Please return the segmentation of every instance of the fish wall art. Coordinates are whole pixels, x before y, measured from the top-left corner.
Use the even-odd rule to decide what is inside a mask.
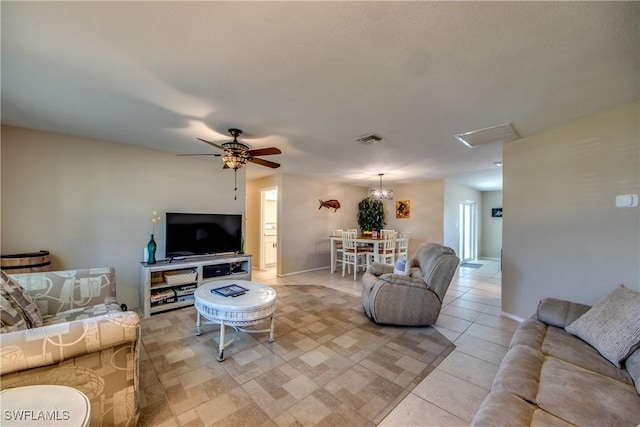
[[[320,210],[323,206],[329,209],[333,208],[335,213],[340,207],[340,202],[337,200],[333,199],[324,201],[319,199],[320,204],[319,208]]]

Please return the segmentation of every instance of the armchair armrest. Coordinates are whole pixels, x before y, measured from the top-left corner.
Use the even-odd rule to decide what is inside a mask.
[[[386,264],[375,262],[374,261],[371,265],[369,270],[372,275],[376,276],[380,276],[384,274],[388,274],[393,273],[394,269],[394,265]]]
[[[429,289],[428,285],[423,279],[399,274],[388,273],[380,276],[379,279],[383,280],[395,285],[420,288],[425,289]]]
[[[123,344],[138,342],[140,333],[140,323],[138,315],[133,311],[104,314],[105,315],[8,333],[0,335],[0,373],[4,375],[10,373],[54,364],[80,356]]]
[[[111,268],[92,268],[84,269],[17,274],[11,275],[29,294],[35,302],[43,316],[55,316],[61,312],[81,307],[87,307],[116,301],[116,293],[115,270]]]
[[[539,303],[536,314],[538,320],[548,325],[557,327],[564,328],[589,310],[591,306],[554,298],[544,298]]]

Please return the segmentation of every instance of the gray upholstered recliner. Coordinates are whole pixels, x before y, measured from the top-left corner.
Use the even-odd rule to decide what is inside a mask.
[[[410,262],[411,271],[409,276],[393,274],[394,266],[385,264],[373,263],[362,279],[363,285],[362,295],[365,312],[375,323],[414,326],[422,326],[434,324],[439,314],[443,299],[458,265],[459,259],[451,248],[435,243],[421,243]]]

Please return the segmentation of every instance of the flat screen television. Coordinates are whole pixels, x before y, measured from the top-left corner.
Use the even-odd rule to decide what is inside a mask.
[[[187,213],[176,213],[166,212],[166,258],[239,252],[241,250],[242,220],[242,214]]]

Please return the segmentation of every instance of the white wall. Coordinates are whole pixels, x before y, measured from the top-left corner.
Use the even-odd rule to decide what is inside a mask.
[[[503,221],[501,217],[492,217],[492,208],[502,208],[503,200],[503,191],[485,191],[481,193],[482,199],[482,208],[481,212],[482,232],[480,238],[480,249],[479,256],[483,257],[500,258],[502,246],[502,231]]]
[[[640,194],[640,100],[506,145],[503,150],[504,169],[503,268],[503,311],[524,318],[532,314],[541,298],[554,297],[592,304],[620,284],[640,291],[640,208],[615,208],[616,194]]]
[[[260,190],[278,185],[278,250],[279,260],[277,268],[277,275],[289,275],[299,272],[328,267],[330,262],[330,249],[328,237],[333,229],[357,228],[357,203],[368,194],[365,188],[294,175],[279,175],[247,181],[247,233],[248,253],[253,254],[255,268],[259,265],[260,256],[259,235]],[[341,207],[335,213],[333,209],[321,208],[319,200],[329,200],[336,199],[341,203]]]
[[[278,241],[279,254],[278,274],[285,275],[327,267],[330,261],[329,233],[334,229],[358,228],[357,219],[358,203],[368,195],[368,188],[336,183],[329,181],[291,175],[277,175],[279,176],[248,181],[247,186],[247,205],[248,253],[254,254],[254,266],[259,265],[259,247],[258,242],[259,224],[252,214],[254,210],[259,209],[259,190],[279,184]],[[394,185],[394,200],[384,200],[383,205],[388,228],[411,232],[410,253],[421,243],[425,241],[442,242],[443,230],[443,206],[444,180]],[[395,217],[395,200],[411,200],[411,215],[409,219],[399,219]],[[324,208],[319,209],[319,200],[337,199],[341,204],[341,208],[336,212],[331,209]]]
[[[483,209],[482,196],[481,192],[449,180],[445,180],[444,201],[444,245],[452,248],[460,257],[459,250],[459,207],[461,202],[466,201],[472,201],[476,202],[477,216],[476,220],[477,234],[478,240],[482,234],[482,222],[480,221],[481,213]],[[477,247],[479,242],[475,242]]]
[[[139,307],[140,263],[151,232],[152,211],[158,211],[163,218],[166,211],[181,212],[245,213],[245,174],[242,169],[238,174],[238,200],[233,197],[234,180],[233,171],[223,170],[219,159],[180,157],[164,152],[139,148],[132,146],[6,126],[2,126],[1,191],[1,245],[3,254],[49,250],[52,254],[52,269],[66,269],[111,266],[115,268],[118,300],[133,308]],[[161,221],[156,234],[159,258],[164,257],[164,225]]]
[[[411,256],[419,244],[429,241],[430,242],[443,243],[444,205],[444,180],[434,180],[407,184],[393,185],[394,193],[394,201],[383,201],[387,223],[386,228],[410,232],[409,256]],[[410,218],[396,218],[395,209],[395,203],[399,200],[410,200]]]
[[[334,228],[357,228],[357,205],[367,194],[366,188],[330,182],[312,178],[286,174],[281,176],[281,184],[279,198],[280,209],[278,213],[279,229],[278,249],[279,253],[278,273],[284,275],[327,267],[330,263],[330,254],[329,235]],[[323,208],[319,209],[319,200],[337,199],[342,207],[335,212],[331,209]]]

